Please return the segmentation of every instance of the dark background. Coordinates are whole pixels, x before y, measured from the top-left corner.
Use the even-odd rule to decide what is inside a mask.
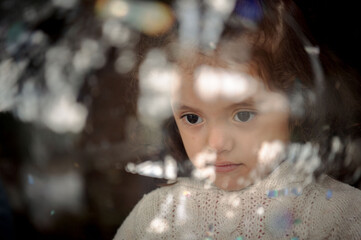
[[[360,20],[359,8],[357,6],[356,2],[352,1],[318,0],[314,1],[310,0],[296,0],[295,2],[299,5],[305,17],[307,23],[313,35],[320,45],[335,53],[341,60],[355,69],[360,73],[361,67],[361,62],[358,60],[360,52],[360,45],[361,31],[359,26]]]
[[[71,136],[67,134],[56,134],[36,124],[22,122],[9,112],[0,113],[0,239],[112,239],[117,229],[132,208],[143,195],[156,187],[157,180],[128,173],[123,170],[127,161],[139,162],[143,157],[141,153],[147,148],[146,144],[133,145],[137,137],[128,140],[125,120],[130,117],[136,117],[137,84],[132,81],[135,73],[124,75],[116,74],[111,64],[114,60],[114,53],[110,50],[108,54],[109,64],[88,76],[78,99],[89,107],[89,114],[85,130],[78,136]],[[315,38],[321,46],[331,51],[360,74],[361,69],[360,52],[361,31],[357,1],[313,0],[297,0],[296,2],[303,12],[309,27]],[[43,176],[70,170],[76,171],[84,180],[84,196],[82,202],[83,208],[78,213],[58,211],[55,206],[47,210],[50,223],[46,228],[38,225],[31,219],[31,207],[24,189],[23,165],[30,166]],[[45,17],[33,29],[41,29],[49,35],[54,44],[63,37],[69,27],[80,22],[90,27],[83,29],[84,34],[97,35],[97,22],[93,15],[94,2],[84,0],[77,9]],[[0,1],[2,15],[0,22],[3,27],[21,19],[23,9],[30,4],[42,6],[45,1]],[[40,142],[44,152],[38,156],[32,149],[34,139]],[[40,165],[36,163],[36,158],[44,158],[45,164]],[[139,46],[138,50],[141,54],[145,49]],[[132,131],[137,131],[137,125]],[[50,213],[55,209],[55,214]]]

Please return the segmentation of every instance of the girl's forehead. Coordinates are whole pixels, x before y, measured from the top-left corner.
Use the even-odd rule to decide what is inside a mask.
[[[205,100],[211,100],[214,98],[223,98],[227,99],[238,98],[244,96],[248,97],[252,95],[263,88],[263,83],[260,78],[252,74],[247,65],[237,67],[239,68],[231,67],[232,68],[213,64],[212,65],[201,63],[200,64],[192,66],[192,69],[188,68],[185,69],[181,67],[179,70],[180,77],[179,84],[177,86],[180,93],[184,92],[191,91],[198,95]]]
[[[267,69],[263,69],[263,65],[251,57],[243,57],[242,60],[236,59],[228,52],[214,52],[208,55],[197,52],[194,53],[184,54],[183,57],[177,59],[176,64],[178,68],[180,77],[187,81],[193,81],[197,80],[200,70],[205,69],[205,65],[209,71],[210,70],[208,75],[211,76],[218,72],[228,73],[226,72],[232,73],[232,75],[236,75],[236,74],[244,76],[248,75],[247,79],[248,78],[252,78],[256,81],[261,85],[268,87],[270,80],[269,72]]]
[[[214,104],[225,106],[241,103],[252,103],[261,111],[268,111],[274,108],[275,111],[288,111],[288,102],[286,97],[282,94],[276,91],[272,91],[265,87],[262,80],[256,76],[255,76],[246,68],[242,71],[216,66],[202,65],[198,65],[192,72],[180,71],[181,76],[176,88],[173,89],[172,96],[172,101],[173,103],[189,105],[196,104],[206,106],[215,106]]]

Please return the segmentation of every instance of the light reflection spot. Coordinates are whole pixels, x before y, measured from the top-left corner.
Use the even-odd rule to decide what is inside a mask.
[[[188,197],[192,194],[188,191],[184,191],[183,194],[184,196]]]
[[[263,207],[259,207],[256,212],[258,215],[263,215],[264,213],[264,208]]]
[[[29,174],[28,177],[28,182],[30,185],[34,184],[34,181],[33,176]]]
[[[226,213],[226,217],[229,218],[233,218],[235,214],[233,214],[235,213],[231,211],[227,211]]]
[[[124,1],[114,1],[110,3],[109,8],[110,12],[113,16],[121,18],[127,15],[129,11],[129,7],[127,3]]]
[[[333,192],[333,191],[329,189],[326,194],[326,199],[329,200],[332,198]]]
[[[169,227],[167,221],[164,219],[160,218],[156,218],[152,220],[148,229],[147,230],[148,232],[161,233],[162,233],[168,230]]]

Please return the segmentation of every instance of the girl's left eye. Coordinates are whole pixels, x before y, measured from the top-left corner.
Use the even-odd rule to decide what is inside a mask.
[[[256,114],[255,112],[247,111],[239,111],[241,112],[237,112],[234,117],[235,120],[241,122],[247,122],[253,119]]]

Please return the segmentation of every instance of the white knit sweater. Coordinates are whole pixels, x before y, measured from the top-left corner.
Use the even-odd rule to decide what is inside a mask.
[[[206,189],[201,182],[185,178],[170,186],[159,188],[148,194],[139,202],[118,230],[114,238],[115,240],[126,239],[220,239],[242,240],[249,239],[285,239],[289,240],[314,239],[328,239],[361,240],[361,191],[324,175],[319,181],[305,182],[305,177],[295,173],[290,164],[284,163],[265,179],[254,185],[240,191],[228,192],[213,187]]]

